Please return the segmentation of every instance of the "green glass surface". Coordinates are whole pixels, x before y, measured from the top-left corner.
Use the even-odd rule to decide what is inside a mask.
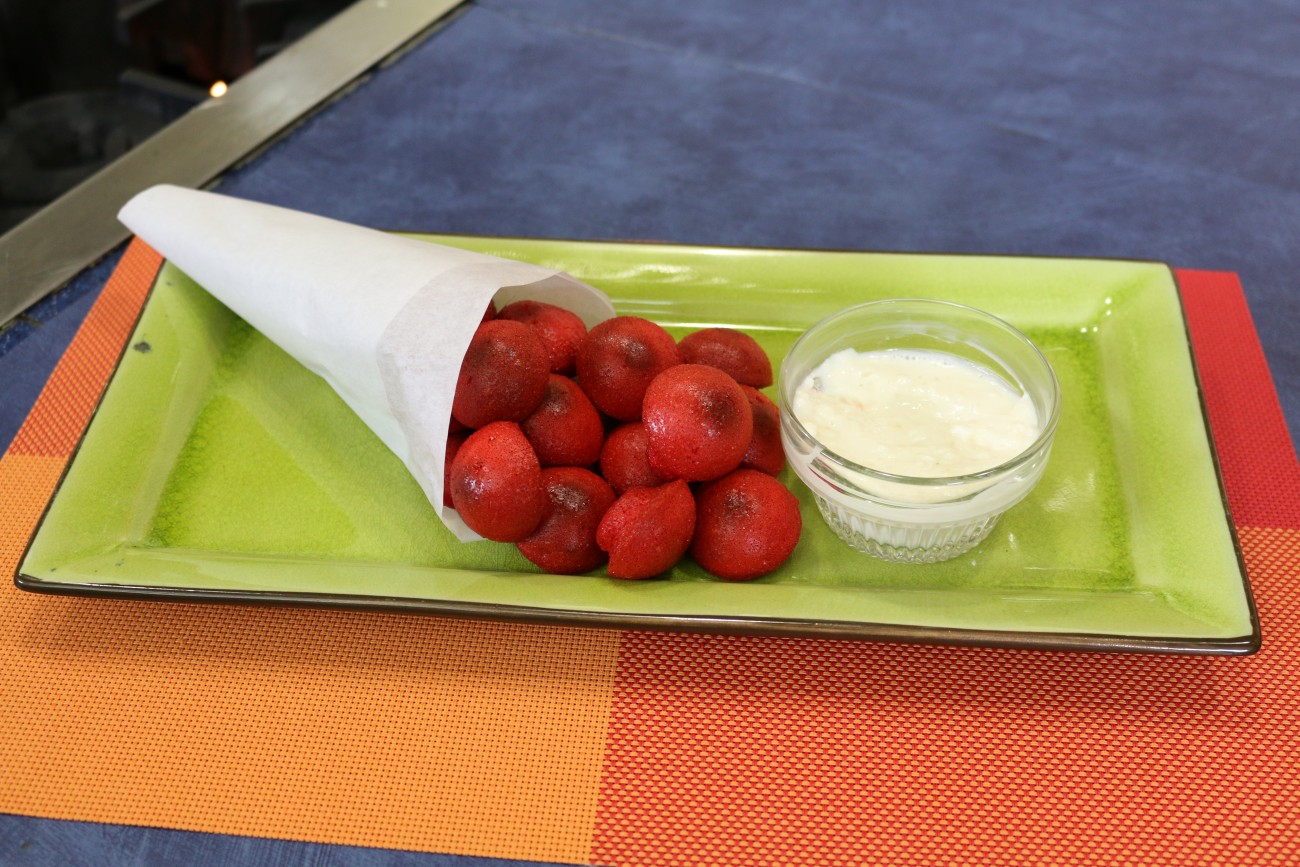
[[[164,267],[120,366],[19,572],[33,588],[106,593],[125,587],[277,596],[406,600],[439,605],[502,606],[568,621],[583,614],[641,615],[690,628],[692,618],[753,626],[837,623],[918,627],[920,639],[944,640],[943,630],[1175,639],[1175,645],[1249,636],[1254,620],[1212,456],[1173,274],[1163,264],[1127,261],[723,249],[611,243],[421,236],[443,243],[559,268],[608,292],[619,312],[655,319],[677,335],[715,324],[745,329],[766,348],[775,367],[801,332],[822,317],[856,302],[889,297],[933,297],[969,304],[1005,318],[1035,340],[1055,367],[1063,390],[1063,410],[1048,471],[1033,495],[1005,515],[985,542],[957,560],[922,566],[884,563],[849,549],[825,527],[807,490],[787,471],[782,478],[803,504],[804,533],[794,555],[779,571],[747,584],[718,581],[687,559],[663,578],[636,582],[543,574],[508,544],[456,542],[401,464],[326,385],[169,265]]]

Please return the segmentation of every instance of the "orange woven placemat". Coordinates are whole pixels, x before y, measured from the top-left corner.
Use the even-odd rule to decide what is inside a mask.
[[[1246,660],[1095,655],[583,630],[376,614],[143,603],[38,596],[0,587],[0,810],[25,814],[375,846],[580,863],[649,864],[1073,863],[1260,864],[1300,860],[1292,829],[1300,820],[1300,473],[1239,286],[1228,273],[1179,272],[1215,437],[1265,632],[1264,650]],[[0,466],[0,567],[11,574],[127,336],[160,260],[138,241],[128,251]]]

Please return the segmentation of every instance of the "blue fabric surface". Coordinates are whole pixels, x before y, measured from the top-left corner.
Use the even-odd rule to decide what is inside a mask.
[[[0,454],[8,447],[89,309],[120,259],[122,251],[116,250],[100,262],[82,272],[68,286],[33,306],[9,329],[0,335]]]
[[[1300,135],[1300,15],[1295,4],[1134,4],[1096,9],[1075,3],[922,3],[891,6],[828,1],[764,6],[733,0],[675,6],[571,0],[486,0],[417,51],[222,185],[225,192],[387,228],[548,237],[653,239],[707,244],[1138,258],[1241,273],[1293,433],[1300,427],[1300,304],[1294,299],[1300,264],[1300,164],[1292,153]]]
[[[933,0],[908,4],[815,0],[794,4],[710,0],[672,5],[594,0],[482,0],[445,28],[221,183],[221,191],[378,227],[492,235],[673,241],[699,244],[1143,258],[1241,274],[1293,436],[1300,430],[1300,160],[1300,3],[1253,2],[1104,4]],[[233,860],[297,864],[485,864],[493,862],[0,817],[0,863],[78,863],[151,864]],[[6,443],[85,309],[79,301],[0,355],[0,447]],[[103,283],[99,270],[81,280]]]
[[[0,865],[57,865],[61,867],[109,867],[115,865],[174,867],[201,867],[223,865],[301,865],[305,867],[333,867],[338,864],[353,867],[521,867],[541,862],[385,850],[145,828],[31,818],[0,814]]]

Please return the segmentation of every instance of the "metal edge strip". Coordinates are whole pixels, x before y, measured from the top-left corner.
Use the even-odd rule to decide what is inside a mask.
[[[223,98],[207,100],[0,237],[0,324],[5,323],[63,285],[130,235],[116,219],[117,210],[134,194],[159,182],[200,188],[258,150],[367,73],[446,22],[467,0],[359,0],[230,86]]]

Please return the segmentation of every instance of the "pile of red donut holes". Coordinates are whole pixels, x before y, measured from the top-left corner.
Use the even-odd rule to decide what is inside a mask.
[[[704,569],[725,580],[749,580],[774,570],[792,554],[802,529],[798,500],[776,477],[784,465],[777,406],[757,389],[772,385],[771,362],[755,340],[739,330],[706,327],[676,341],[662,326],[641,317],[618,316],[589,329],[569,310],[540,301],[517,301],[497,310],[490,306],[470,343],[459,373],[446,454],[444,498],[470,528],[488,540],[515,544],[532,563],[554,574],[583,573],[605,566],[611,577],[639,580],[669,571],[688,552]]]

